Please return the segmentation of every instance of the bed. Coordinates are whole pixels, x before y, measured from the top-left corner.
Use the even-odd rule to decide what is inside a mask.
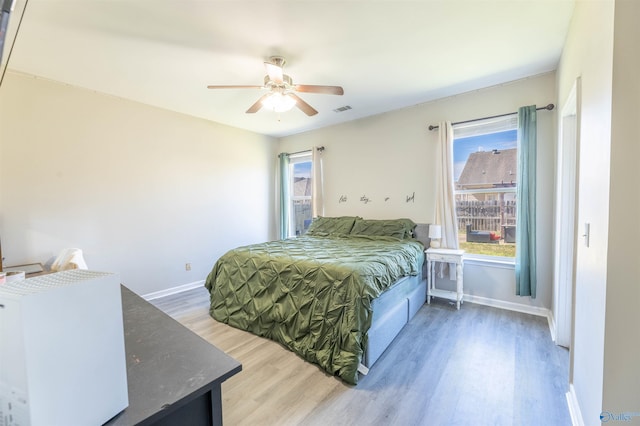
[[[241,247],[229,251],[216,262],[205,283],[210,293],[210,315],[216,320],[279,342],[308,361],[351,384],[357,384],[359,373],[366,373],[426,300],[426,285],[423,279],[424,247],[428,242],[428,225],[417,225],[408,219],[384,220],[366,220],[359,217],[316,218],[304,236]]]

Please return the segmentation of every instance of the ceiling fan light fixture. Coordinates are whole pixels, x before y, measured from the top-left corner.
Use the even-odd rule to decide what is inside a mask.
[[[283,67],[286,61],[281,57],[271,57],[269,62],[264,62],[267,74],[264,78],[264,85],[260,86],[222,85],[212,85],[206,86],[210,89],[224,89],[255,88],[267,90],[260,98],[245,111],[248,114],[254,114],[264,107],[278,113],[288,111],[296,106],[304,113],[308,116],[314,116],[319,112],[297,95],[296,92],[337,95],[343,95],[344,91],[342,87],[338,86],[314,85],[298,84],[294,85],[291,77],[283,73]]]
[[[274,92],[269,96],[265,98],[262,102],[263,106],[275,112],[285,112],[290,110],[296,105],[296,100],[289,96],[285,94]]]

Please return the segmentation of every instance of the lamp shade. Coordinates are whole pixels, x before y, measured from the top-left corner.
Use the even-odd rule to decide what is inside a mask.
[[[429,231],[428,235],[430,239],[440,239],[442,234],[441,231],[441,226],[439,225],[430,225],[429,227]]]
[[[296,103],[295,99],[287,95],[278,92],[274,92],[269,96],[262,101],[263,106],[276,112],[285,112],[290,110],[294,107]]]

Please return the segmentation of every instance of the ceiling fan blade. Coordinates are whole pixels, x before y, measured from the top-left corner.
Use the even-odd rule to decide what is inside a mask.
[[[267,73],[269,76],[270,80],[274,82],[274,83],[281,84],[283,83],[283,71],[282,67],[279,66],[268,62],[264,62]]]
[[[261,109],[263,105],[262,101],[269,96],[270,96],[270,93],[267,93],[259,98],[246,112],[247,113],[255,113]]]
[[[260,89],[264,87],[265,86],[244,85],[208,85],[207,88],[210,89],[247,89],[251,88]]]
[[[315,115],[319,112],[316,110],[307,103],[302,99],[296,95],[292,93],[289,93],[288,96],[289,96],[296,100],[296,106],[306,114],[309,116],[311,116]]]
[[[301,84],[293,86],[295,91],[306,93],[317,93],[324,94],[341,95],[345,94],[343,88],[339,86],[334,86],[312,85],[306,85]]]

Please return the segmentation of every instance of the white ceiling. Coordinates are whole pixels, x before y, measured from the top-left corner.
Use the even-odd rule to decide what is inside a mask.
[[[317,0],[30,0],[7,68],[272,136],[280,137],[422,103],[427,101],[554,70],[557,66],[573,9],[573,0],[425,0],[421,1]],[[264,109],[255,114],[244,114],[262,93],[259,89],[207,90],[208,84],[261,85],[265,74],[263,62],[274,54],[286,57],[285,71],[298,84],[341,85],[346,93],[342,96],[307,94],[299,95],[320,112],[310,118],[297,109],[279,115]],[[347,105],[353,109],[337,114],[334,109]],[[19,16],[15,12],[10,23],[15,26]]]

